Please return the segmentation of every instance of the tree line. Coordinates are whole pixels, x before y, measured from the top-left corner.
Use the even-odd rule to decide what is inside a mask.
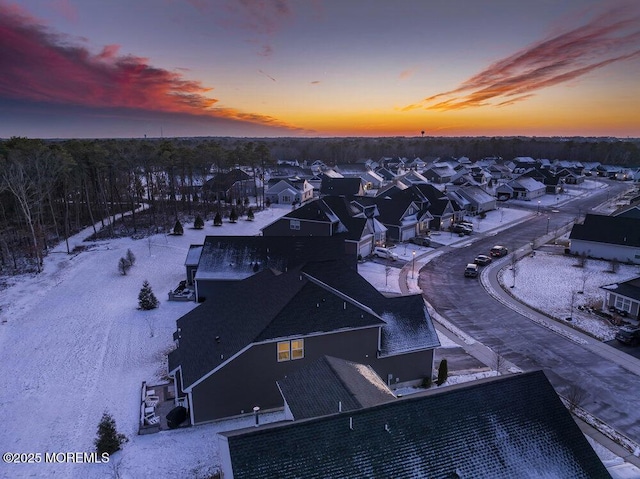
[[[42,140],[17,137],[0,142],[0,274],[26,270],[41,271],[44,257],[53,245],[61,243],[85,227],[93,226],[93,234],[116,235],[115,223],[122,214],[129,214],[120,225],[125,234],[136,237],[169,230],[181,216],[208,216],[220,212],[215,196],[199,188],[213,172],[225,172],[239,165],[253,167],[254,177],[262,174],[263,169],[278,159],[306,161],[321,160],[327,164],[348,163],[365,158],[397,157],[422,158],[467,156],[473,161],[486,157],[512,158],[518,156],[566,160],[595,161],[608,164],[640,165],[640,141],[597,138],[475,138],[414,137],[364,138],[209,138],[77,140]],[[67,241],[67,252],[71,252]]]

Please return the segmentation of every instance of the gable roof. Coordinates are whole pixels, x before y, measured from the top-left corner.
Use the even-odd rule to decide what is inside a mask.
[[[277,382],[281,392],[295,420],[322,416],[341,411],[348,411],[372,406],[384,402],[395,399],[394,394],[370,366],[328,356],[323,356],[307,366],[287,375],[286,378]]]
[[[625,282],[612,284],[603,286],[601,288],[611,291],[622,296],[623,296],[640,301],[640,277],[638,277]]]
[[[572,229],[569,238],[570,239],[580,240],[634,247],[640,247],[640,218],[620,216],[611,216],[591,214],[586,214],[583,224],[575,224]]]
[[[177,320],[179,347],[169,355],[169,371],[181,366],[184,387],[188,388],[210,372],[253,343],[268,342],[281,338],[348,329],[380,326],[385,323],[370,309],[349,297],[337,293],[313,280],[296,268],[287,273],[277,274],[270,270],[265,270],[231,286],[215,301],[206,301]],[[300,318],[303,311],[304,321]]]
[[[609,474],[560,400],[543,372],[535,371],[434,390],[422,395],[409,396],[369,408],[286,424],[222,433],[221,449],[228,449],[231,469],[235,479],[251,478],[292,477],[316,478],[393,477],[411,478],[438,477],[509,479],[516,477],[537,477],[610,478]]]

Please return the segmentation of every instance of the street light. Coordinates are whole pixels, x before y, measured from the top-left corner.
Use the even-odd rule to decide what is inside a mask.
[[[415,259],[416,251],[413,251],[412,254],[413,258],[412,259],[412,279],[414,279],[415,261]]]

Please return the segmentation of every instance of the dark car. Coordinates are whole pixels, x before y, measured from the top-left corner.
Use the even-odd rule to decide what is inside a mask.
[[[417,245],[424,246],[430,246],[430,238],[421,236],[417,236],[417,237],[410,238],[410,242]]]
[[[615,339],[624,344],[633,346],[637,346],[640,342],[640,328],[628,326],[622,326],[615,335]]]
[[[502,257],[507,255],[508,254],[508,250],[505,246],[497,245],[493,247],[492,247],[490,251],[490,256],[493,257]]]
[[[464,272],[464,276],[467,277],[476,278],[478,275],[478,265],[474,263],[470,263],[468,264],[467,264]]]
[[[467,226],[462,224],[456,223],[458,224],[453,224],[451,227],[451,231],[454,233],[469,235],[471,234],[473,230]]]
[[[492,262],[492,258],[490,256],[484,255],[480,255],[476,256],[475,260],[474,258],[474,263],[478,265],[483,266],[490,264]]]

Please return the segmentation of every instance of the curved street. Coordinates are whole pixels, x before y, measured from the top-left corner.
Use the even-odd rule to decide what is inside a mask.
[[[502,244],[508,247],[510,252],[529,248],[531,242],[572,222],[579,215],[620,194],[628,185],[612,182],[609,188],[585,197],[578,198],[497,233],[487,232],[474,234],[476,241],[440,248],[440,254],[420,269],[419,284],[426,300],[438,314],[453,326],[489,348],[495,353],[524,371],[543,369],[559,394],[567,395],[573,385],[585,394],[581,407],[636,442],[640,444],[640,412],[636,404],[640,381],[640,360],[573,330],[536,312],[516,301],[501,288],[497,281],[497,271],[510,260],[510,255],[495,262],[483,271],[480,282],[463,277],[464,266],[478,253],[486,253],[495,244]]]

